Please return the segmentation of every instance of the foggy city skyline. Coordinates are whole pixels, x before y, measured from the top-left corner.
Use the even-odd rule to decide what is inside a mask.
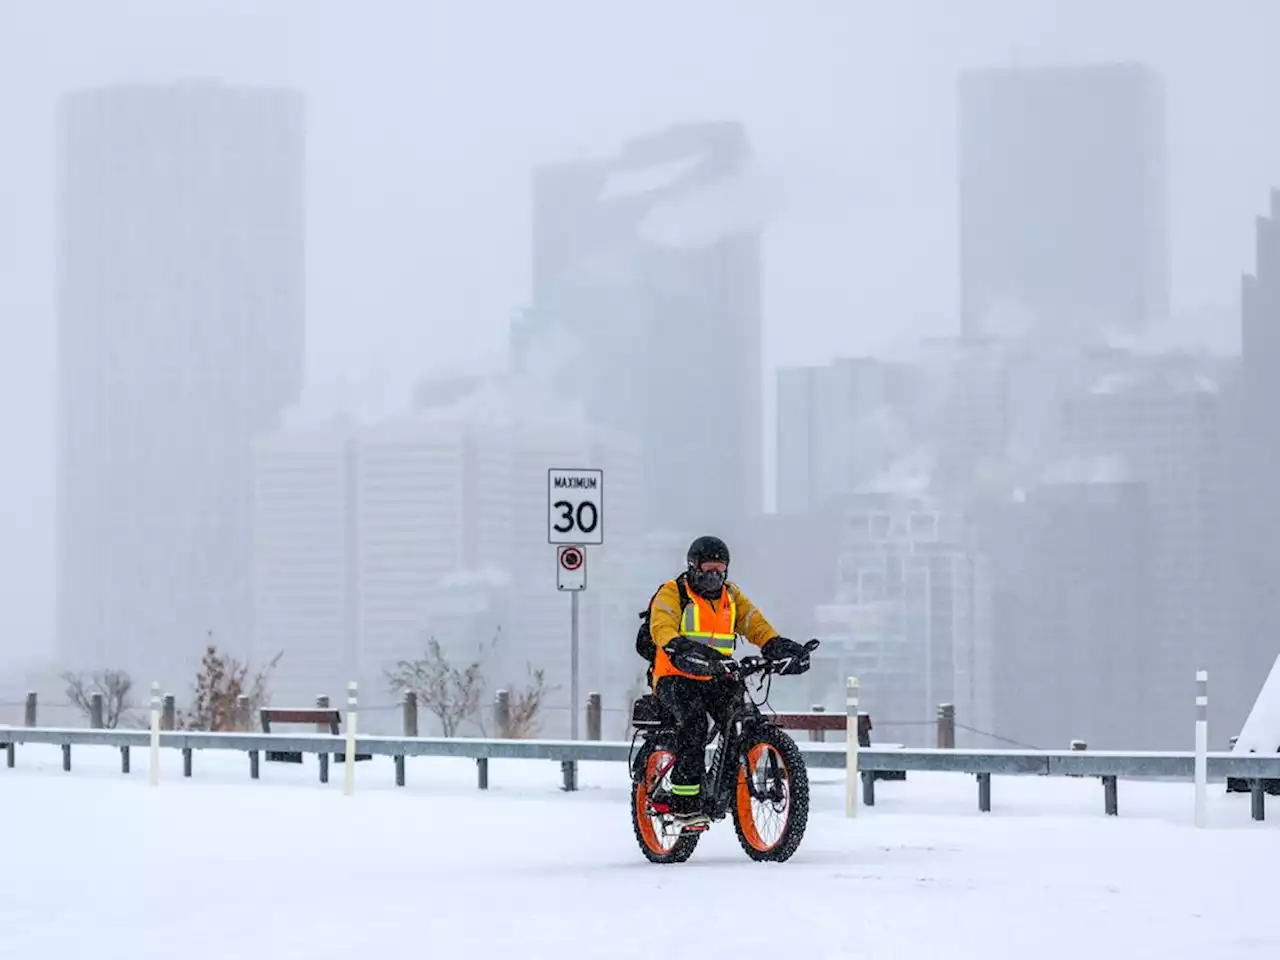
[[[878,956],[1066,960],[1085,956],[1275,958],[1280,934],[1269,878],[1280,848],[1280,128],[1280,0],[660,0],[627,4],[597,0],[0,0],[0,877],[0,955],[199,960],[217,955],[391,958],[411,946],[492,956],[739,956],[773,944],[802,959]],[[751,882],[763,868],[786,902],[729,924],[693,919],[725,877]],[[340,894],[318,899],[311,879],[338,871]]]
[[[474,371],[518,397],[521,357],[576,383],[575,363],[597,364],[577,400],[594,423],[611,401],[651,419],[606,441],[623,467],[626,541],[604,547],[615,582],[589,598],[601,645],[618,644],[619,664],[593,663],[617,702],[631,670],[627,615],[681,559],[680,536],[707,526],[739,544],[747,589],[796,617],[779,628],[798,636],[815,618],[849,642],[911,629],[875,607],[882,589],[968,591],[948,617],[946,656],[929,646],[928,665],[867,668],[934,673],[948,697],[968,683],[972,719],[1001,712],[995,675],[1014,617],[991,543],[1030,522],[1061,526],[1071,511],[1098,524],[1109,509],[1152,511],[1123,547],[1134,591],[1187,604],[1148,625],[1171,682],[1214,645],[1229,658],[1238,640],[1228,601],[1252,561],[1199,556],[1214,575],[1189,577],[1177,557],[1205,545],[1200,526],[1244,523],[1228,506],[1237,438],[1237,404],[1271,396],[1245,374],[1237,401],[1229,370],[1157,358],[1173,345],[1222,358],[1240,357],[1241,276],[1255,271],[1255,227],[1280,183],[1280,136],[1255,124],[1280,73],[1267,48],[1280,13],[1260,2],[1212,18],[1191,4],[903,4],[890,10],[813,3],[782,14],[762,4],[652,5],[633,15],[570,3],[511,8],[498,24],[459,4],[388,4],[398,25],[321,6],[192,3],[179,14],[153,3],[25,8],[0,35],[0,111],[8,168],[0,183],[0,314],[5,320],[2,419],[11,450],[0,571],[17,601],[2,607],[0,662],[55,668],[54,510],[56,115],[67,93],[130,88],[288,91],[302,100],[305,282],[302,408],[349,382],[382,422],[424,404],[432,382]],[[1090,173],[1068,163],[1041,186],[1068,202],[1042,215],[1062,217],[1109,189],[1154,191],[1130,213],[1100,202],[1094,232],[1111,230],[1117,243],[1067,285],[1093,289],[1090,271],[1154,257],[1143,296],[1145,326],[1088,318],[1091,345],[1134,346],[1155,365],[1139,368],[1094,355],[1060,363],[1017,345],[970,352],[947,345],[962,336],[962,78],[1001,68],[1107,70],[1139,69],[1160,91],[1147,114],[1116,113],[1105,142],[1117,151]],[[739,130],[747,151],[691,208],[651,211],[635,251],[598,244],[582,216],[584,262],[540,290],[536,267],[576,214],[551,212],[539,233],[538,171],[610,162],[635,141],[712,128]],[[678,418],[727,404],[732,436],[723,450],[760,464],[715,515],[715,497],[678,519],[659,459],[662,425]],[[558,623],[549,561],[518,528],[541,517],[541,490],[519,488],[537,458],[599,441],[548,439],[481,479],[529,503],[492,558],[510,558],[532,610],[546,602],[535,649],[555,650]],[[657,353],[616,377],[607,364],[626,364],[626,336],[654,336],[658,320],[712,334],[714,319],[745,340],[741,353],[707,381],[679,374]],[[884,508],[914,531],[919,509],[948,531],[927,563],[859,546],[859,486],[870,482],[926,497]],[[1138,463],[1151,496],[1057,502],[1031,495],[1040,520],[983,514],[992,489],[1024,490],[1045,478],[1127,483]],[[1150,414],[1145,396],[1216,395],[1212,412],[1184,407],[1206,445],[1171,454],[1146,430],[1186,431],[1175,413]],[[471,483],[469,443],[509,445],[539,401],[497,397],[496,424],[459,446],[457,483]],[[838,545],[790,529],[786,501],[808,513],[849,495]],[[783,542],[820,557],[811,596],[772,556]],[[429,516],[358,486],[341,495],[385,510],[388,524]],[[785,479],[779,457],[797,438],[787,417],[806,419],[805,466]],[[546,317],[559,332],[593,330],[577,359],[555,357]],[[979,225],[995,256],[1034,229],[1034,213],[1003,235]],[[1248,691],[1262,655],[1259,649],[1232,665],[1231,691]],[[425,426],[395,456],[454,443]],[[1050,260],[1073,242],[1062,232],[1038,238]],[[1074,415],[1058,437],[1041,436],[1058,406]],[[1018,602],[1050,604],[1042,584],[1025,583]],[[1116,180],[1136,187],[1101,186],[1131,156],[1149,156]],[[396,629],[383,624],[385,657],[400,656]],[[193,624],[182,657],[197,653],[206,624]],[[1133,115],[1159,128],[1125,140]],[[1271,468],[1257,453],[1253,501]],[[1275,507],[1250,501],[1258,522],[1274,522]],[[934,698],[933,680],[903,697]],[[1132,220],[1132,247],[1113,229]],[[643,451],[634,481],[629,442]],[[624,289],[661,297],[640,305]],[[921,552],[912,531],[904,555]]]

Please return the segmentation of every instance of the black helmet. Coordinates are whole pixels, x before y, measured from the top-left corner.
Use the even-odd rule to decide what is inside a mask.
[[[699,537],[692,542],[687,552],[687,562],[692,567],[696,567],[703,563],[713,561],[722,562],[728,565],[730,561],[730,552],[724,541],[714,536],[707,535]]]
[[[730,555],[727,545],[718,537],[708,535],[699,537],[692,542],[687,553],[687,576],[689,584],[693,591],[709,598],[717,598],[725,584]],[[703,571],[701,565],[708,562],[717,562],[725,564],[727,571]]]

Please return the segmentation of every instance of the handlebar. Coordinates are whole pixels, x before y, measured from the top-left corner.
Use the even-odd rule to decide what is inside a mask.
[[[740,667],[736,672],[738,677],[743,679],[747,677],[759,674],[766,674],[775,672],[779,665],[787,661],[772,660],[759,656],[748,656],[738,661]],[[819,647],[820,641],[815,638],[806,642],[803,646],[806,651],[811,652]]]

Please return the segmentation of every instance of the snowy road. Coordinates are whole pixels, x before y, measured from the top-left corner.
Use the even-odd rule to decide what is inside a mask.
[[[243,757],[197,754],[194,779],[182,780],[178,754],[165,754],[161,788],[147,787],[145,753],[123,777],[114,751],[77,749],[73,773],[62,773],[57,748],[23,747],[16,770],[0,771],[0,958],[124,960],[300,960],[457,957],[612,958],[777,956],[797,960],[1068,958],[1121,955],[1127,960],[1247,960],[1280,957],[1280,913],[1275,909],[1274,872],[1280,861],[1280,803],[1271,801],[1272,822],[1251,823],[1247,799],[1211,786],[1211,830],[1191,828],[1191,784],[1120,784],[1121,817],[1105,818],[1097,781],[995,778],[992,815],[977,814],[972,777],[912,774],[910,782],[879,784],[877,808],[843,819],[843,781],[832,772],[814,772],[814,811],[805,843],[788,864],[753,864],[741,853],[729,823],[717,824],[684,866],[652,866],[641,858],[631,831],[622,764],[584,765],[580,794],[560,794],[558,766],[543,762],[493,762],[489,793],[477,792],[470,761],[410,761],[408,788],[394,789],[390,760],[359,764],[358,795],[342,797],[340,766],[328,786],[316,784],[314,769],[265,765],[261,782],[248,781]]]

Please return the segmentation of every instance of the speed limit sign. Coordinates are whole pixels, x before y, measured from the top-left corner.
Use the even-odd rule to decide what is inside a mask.
[[[553,469],[548,470],[548,537],[551,544],[599,545],[603,543],[603,471],[598,469]]]

